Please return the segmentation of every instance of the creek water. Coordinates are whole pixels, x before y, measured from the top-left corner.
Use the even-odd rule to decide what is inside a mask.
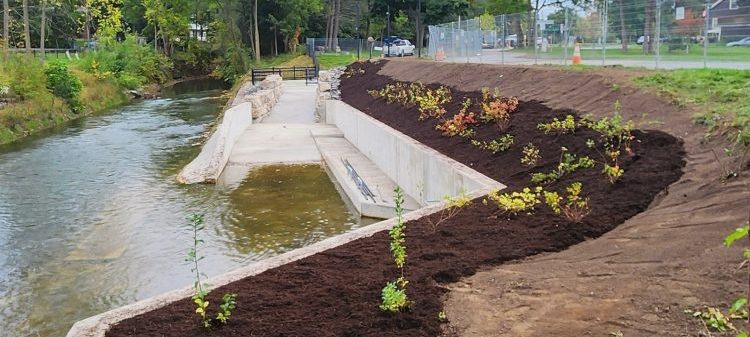
[[[205,242],[197,252],[206,258],[201,262],[201,271],[211,276],[341,233],[361,225],[361,219],[345,205],[325,171],[318,165],[265,167],[252,170],[244,181],[233,186],[203,185],[181,186],[174,181],[178,171],[198,153],[200,137],[214,119],[225,101],[220,82],[194,81],[177,85],[161,99],[138,101],[104,114],[84,118],[40,136],[0,148],[0,336],[63,336],[75,321],[129,303],[192,283],[190,267],[184,261],[193,237],[186,216],[195,213],[205,214],[206,228],[199,234]]]

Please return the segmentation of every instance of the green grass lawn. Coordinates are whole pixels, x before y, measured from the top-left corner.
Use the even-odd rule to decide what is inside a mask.
[[[353,62],[357,61],[357,56],[356,52],[352,53],[321,53],[317,54],[318,59],[321,69],[329,69],[334,68],[340,66],[345,66]],[[370,53],[366,49],[360,53],[359,58],[361,60],[366,60],[370,58]],[[382,52],[378,51],[372,51],[372,58],[377,58],[381,57]]]
[[[665,71],[633,79],[636,85],[656,90],[663,95],[669,97],[673,102],[683,105],[693,105],[698,107],[701,111],[694,116],[695,122],[708,126],[710,130],[724,133],[746,145],[750,145],[750,70],[706,69],[681,69],[683,70]]]
[[[734,61],[750,61],[750,48],[746,47],[727,47],[723,44],[719,45],[715,44],[709,46],[708,53],[709,60]],[[688,49],[674,50],[670,52],[667,44],[662,44],[660,50],[660,55],[662,60],[670,60],[699,61],[703,59],[703,49],[701,44],[688,44]],[[626,53],[619,48],[611,48],[606,50],[606,57],[613,59],[653,60],[656,54],[643,54],[641,45],[631,44]],[[586,45],[581,49],[581,55],[583,59],[601,59],[602,55],[601,47]],[[564,47],[552,46],[547,53],[539,53],[540,58],[561,58],[564,54]],[[529,48],[517,50],[530,56],[534,56],[534,50]],[[573,47],[568,48],[568,56],[572,58]]]

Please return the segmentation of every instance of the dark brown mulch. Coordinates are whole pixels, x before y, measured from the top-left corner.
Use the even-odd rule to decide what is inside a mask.
[[[614,185],[608,183],[598,168],[577,171],[546,187],[559,191],[574,181],[581,181],[593,211],[580,224],[571,223],[542,207],[533,215],[522,215],[510,218],[497,214],[496,208],[483,205],[479,199],[455,217],[444,222],[435,230],[425,218],[407,223],[407,277],[411,282],[407,290],[413,305],[408,312],[391,316],[379,311],[380,291],[386,282],[397,277],[389,252],[387,233],[380,233],[225,286],[216,290],[210,299],[215,305],[221,292],[238,293],[238,305],[228,325],[208,332],[200,328],[191,301],[183,300],[156,311],[126,320],[113,327],[106,336],[437,336],[442,331],[437,316],[442,307],[441,298],[445,291],[440,285],[474,273],[477,269],[544,252],[559,251],[588,238],[598,237],[648,207],[654,197],[682,175],[684,152],[680,140],[659,131],[635,132],[634,156],[622,158],[625,175]],[[434,128],[436,121],[418,122],[416,108],[408,108],[371,97],[365,90],[379,88],[392,80],[376,74],[380,64],[355,64],[366,72],[342,80],[341,87],[344,101],[410,136],[514,189],[530,185],[529,172],[548,171],[557,165],[561,145],[574,152],[598,158],[585,144],[586,139],[597,137],[591,130],[579,129],[574,135],[552,136],[544,135],[536,129],[537,123],[566,115],[571,111],[553,111],[538,102],[522,102],[509,131],[515,138],[515,146],[508,151],[494,155],[474,147],[459,137],[443,137]],[[538,167],[528,170],[520,165],[520,149],[532,140],[544,156]],[[493,126],[482,126],[477,133],[482,140],[499,136]],[[455,103],[448,111],[457,112],[460,97],[477,97],[478,93],[463,93],[453,89]]]

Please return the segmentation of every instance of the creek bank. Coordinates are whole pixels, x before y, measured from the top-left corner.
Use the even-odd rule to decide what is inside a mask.
[[[681,176],[684,163],[682,145],[679,140],[663,132],[634,132],[640,142],[634,145],[636,156],[626,158],[622,164],[627,173],[618,184],[609,185],[599,170],[580,170],[549,186],[557,190],[573,181],[581,181],[594,209],[580,224],[574,224],[542,208],[532,216],[523,215],[509,219],[498,215],[495,208],[484,206],[479,198],[458,216],[445,221],[438,227],[433,226],[440,214],[410,219],[406,231],[408,258],[405,276],[411,281],[406,291],[414,303],[408,311],[395,315],[385,315],[378,308],[382,286],[397,275],[392,266],[387,233],[383,231],[228,284],[214,290],[208,299],[217,303],[219,294],[229,292],[238,294],[238,304],[228,325],[209,332],[200,328],[192,301],[187,298],[120,322],[107,332],[106,336],[191,336],[250,335],[277,336],[434,336],[440,334],[443,325],[436,316],[443,308],[444,284],[475,273],[478,269],[540,253],[559,251],[590,238],[598,237],[649,206],[653,199]],[[363,73],[342,80],[341,89],[344,101],[386,124],[448,156],[514,189],[528,184],[530,170],[519,165],[519,149],[493,155],[453,138],[442,137],[431,122],[420,122],[415,108],[406,108],[371,97],[366,90],[376,89],[393,80],[378,74],[380,65],[365,64]],[[553,110],[538,102],[522,102],[510,131],[521,145],[533,138],[545,158],[537,169],[546,170],[556,165],[561,143],[576,151],[586,154],[585,138],[594,136],[585,130],[558,138],[542,134],[536,127],[538,122],[576,113],[568,110]],[[479,91],[463,92],[454,87],[454,103],[462,96],[479,97]],[[477,133],[487,140],[495,131],[485,127]],[[450,108],[451,113],[458,111],[455,103]]]

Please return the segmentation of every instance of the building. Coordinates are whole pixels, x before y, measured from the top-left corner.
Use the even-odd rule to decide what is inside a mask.
[[[709,33],[716,34],[721,41],[734,41],[739,40],[745,37],[750,37],[750,0],[718,0],[712,4],[709,15],[711,21]]]

